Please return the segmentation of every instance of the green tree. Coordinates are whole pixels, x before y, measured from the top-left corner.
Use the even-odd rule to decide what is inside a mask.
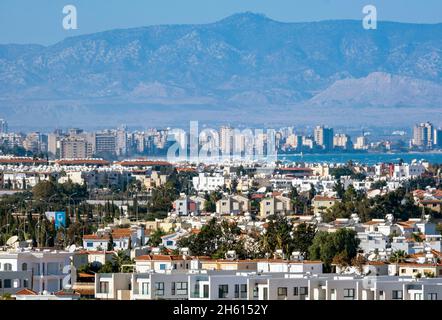
[[[150,235],[148,243],[150,246],[157,247],[161,244],[162,240],[161,238],[166,234],[163,229],[159,228],[160,229],[157,229]]]
[[[285,217],[278,215],[268,217],[269,220],[268,225],[266,232],[267,237],[261,240],[261,246],[264,253],[272,254],[278,249],[283,250],[283,252],[286,256],[290,256],[294,250],[295,246],[292,236],[293,227],[291,223]]]
[[[324,271],[330,272],[332,263],[335,258],[345,262],[347,265],[351,264],[352,259],[356,256],[360,241],[356,236],[356,231],[345,229],[340,229],[333,233],[329,233],[322,231],[317,233],[309,250],[311,260],[312,259],[320,259],[324,264]]]
[[[208,212],[212,213],[216,211],[216,202],[220,200],[222,198],[222,194],[218,191],[214,191],[209,194],[206,193],[205,198],[205,204],[204,209],[207,213]]]
[[[300,251],[304,256],[307,260],[309,257],[309,247],[313,244],[313,240],[316,234],[316,228],[314,225],[303,223],[297,226],[293,232],[293,236],[291,241],[293,242],[293,250]]]
[[[152,196],[149,210],[155,213],[159,212],[163,213],[167,213],[171,211],[173,202],[178,199],[179,195],[178,191],[175,189],[174,185],[170,180],[164,185],[156,188],[152,190]]]
[[[123,265],[131,264],[132,262],[130,259],[130,258],[124,250],[120,250],[113,256],[112,260],[114,267],[119,272],[123,272]]]
[[[114,249],[114,240],[112,234],[111,235],[110,233],[109,238],[107,245],[107,251],[113,251]]]
[[[333,191],[335,191],[337,195],[338,198],[343,199],[345,191],[345,189],[343,185],[339,179],[335,184],[333,188]]]

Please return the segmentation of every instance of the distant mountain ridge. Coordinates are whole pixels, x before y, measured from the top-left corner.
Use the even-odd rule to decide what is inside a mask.
[[[167,25],[109,31],[69,38],[50,46],[28,45],[0,45],[0,113],[2,106],[49,105],[56,103],[61,107],[67,102],[82,105],[114,103],[172,105],[206,105],[208,110],[224,106],[236,108],[304,105],[320,107],[337,105],[350,108],[367,106],[392,107],[440,108],[442,100],[442,24],[431,25],[378,22],[378,30],[364,30],[360,21],[343,20],[300,23],[282,23],[255,13],[240,13],[214,23],[197,25]]]

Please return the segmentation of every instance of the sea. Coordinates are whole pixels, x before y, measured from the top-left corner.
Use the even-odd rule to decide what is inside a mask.
[[[436,153],[424,152],[426,153],[338,153],[334,154],[330,153],[322,154],[301,154],[291,155],[278,154],[278,160],[290,162],[322,163],[346,163],[350,161],[361,164],[372,165],[379,163],[397,163],[401,160],[406,163],[410,163],[414,160],[425,160],[432,164],[442,164],[442,152]]]

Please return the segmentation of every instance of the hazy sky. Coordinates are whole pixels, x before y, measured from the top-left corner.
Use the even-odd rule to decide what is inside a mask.
[[[159,24],[205,23],[213,22],[235,13],[247,11],[262,13],[273,19],[287,22],[312,21],[331,19],[363,19],[362,9],[364,5],[372,4],[377,6],[379,20],[384,20],[419,23],[442,23],[442,0],[287,0],[0,0],[0,43],[28,43],[51,44],[70,36],[118,28],[125,28]],[[62,29],[63,7],[71,3],[77,7],[79,29],[68,31]]]

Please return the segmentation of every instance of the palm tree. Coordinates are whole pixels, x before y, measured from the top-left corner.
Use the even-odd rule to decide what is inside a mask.
[[[393,252],[390,257],[390,261],[395,263],[396,265],[396,275],[400,274],[399,273],[398,266],[399,263],[404,262],[407,257],[407,255],[405,251],[401,250],[396,250],[398,251]]]
[[[118,268],[118,272],[122,272],[122,267],[123,265],[131,262],[129,258],[124,250],[119,250],[113,257],[113,262],[116,268]]]
[[[390,261],[398,263],[404,262],[407,257],[407,255],[405,251],[403,250],[398,250],[394,252],[393,252],[390,257]]]
[[[266,231],[260,238],[259,243],[264,253],[271,253],[272,251],[270,241],[270,237],[268,233]]]

